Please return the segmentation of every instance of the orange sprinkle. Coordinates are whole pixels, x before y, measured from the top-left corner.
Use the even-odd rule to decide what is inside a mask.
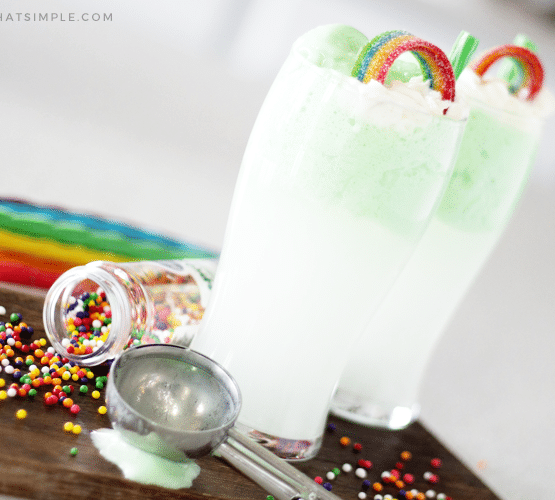
[[[350,445],[351,441],[349,437],[343,436],[344,437],[340,438],[340,444],[345,447]]]

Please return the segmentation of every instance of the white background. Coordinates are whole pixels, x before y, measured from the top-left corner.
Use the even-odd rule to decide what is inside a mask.
[[[0,21],[0,196],[13,196],[119,218],[218,250],[221,246],[234,183],[249,133],[265,93],[295,38],[314,27],[326,23],[349,23],[370,37],[389,29],[405,29],[448,50],[462,28],[480,39],[482,49],[512,41],[515,34],[523,31],[538,43],[545,66],[548,86],[555,90],[555,29],[545,14],[554,4],[539,0],[522,4],[481,0],[332,0],[244,0],[162,1],[2,0],[0,13],[56,13],[69,19],[69,13],[112,13],[112,22],[56,21],[42,22]],[[555,409],[555,319],[555,225],[555,124],[549,121],[528,188],[507,232],[437,346],[422,388],[423,422],[504,500],[552,499],[550,473],[555,470],[555,434],[551,428]]]

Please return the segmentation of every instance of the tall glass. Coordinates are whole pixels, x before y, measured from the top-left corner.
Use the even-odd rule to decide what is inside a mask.
[[[405,427],[419,416],[418,390],[426,364],[441,333],[503,232],[525,185],[539,141],[544,120],[536,114],[504,111],[468,96],[470,114],[452,177],[438,209],[411,258],[362,335],[351,349],[350,359],[342,375],[331,409],[334,414],[362,424],[398,429]]]
[[[318,451],[334,389],[352,344],[398,274],[424,230],[446,186],[465,122],[421,111],[376,97],[369,86],[333,70],[316,66],[294,50],[270,89],[252,132],[239,175],[212,294],[200,329],[190,347],[220,362],[237,379],[243,395],[243,406],[238,420],[240,429],[286,459],[308,459]]]

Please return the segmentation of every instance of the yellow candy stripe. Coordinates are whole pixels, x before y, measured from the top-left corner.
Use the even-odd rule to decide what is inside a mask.
[[[70,245],[66,245],[56,242],[27,237],[28,236],[18,235],[0,230],[0,251],[13,252],[19,252],[31,255],[35,255],[43,259],[48,258],[67,262],[73,265],[78,265],[97,260],[108,260],[116,262],[124,262],[130,258],[123,256],[119,256],[110,252],[105,252],[95,251]]]

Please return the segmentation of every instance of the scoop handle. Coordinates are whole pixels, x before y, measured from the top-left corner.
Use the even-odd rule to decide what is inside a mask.
[[[215,454],[220,456],[241,472],[258,484],[278,500],[302,499],[307,500],[340,500],[340,498],[327,490],[291,465],[251,439],[245,436],[232,427],[229,431],[226,440],[216,449]]]

